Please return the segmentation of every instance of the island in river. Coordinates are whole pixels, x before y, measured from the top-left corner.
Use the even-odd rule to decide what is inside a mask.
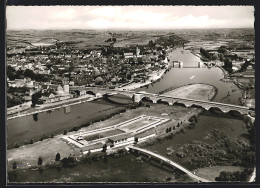
[[[11,175],[15,172],[19,174],[23,174],[25,169],[28,171],[38,168],[37,163],[40,156],[43,160],[43,166],[48,169],[48,166],[57,165],[57,161],[55,161],[55,155],[59,152],[62,158],[72,156],[79,162],[85,157],[76,146],[66,143],[66,141],[62,139],[63,134],[61,134],[51,138],[18,148],[8,150],[7,154],[8,162],[8,170]],[[99,128],[104,127],[110,126],[135,117],[141,114],[140,113],[153,116],[163,116],[172,120],[168,122],[159,127],[156,131],[162,135],[165,133],[165,129],[169,126],[176,125],[181,122],[185,123],[183,122],[188,122],[189,118],[195,114],[197,114],[202,111],[202,109],[190,108],[185,108],[181,106],[171,106],[164,104],[155,104],[148,107],[139,107],[135,109],[129,109],[125,112],[114,116],[107,120],[95,123],[87,127],[81,129],[77,132],[83,131],[87,131]],[[213,86],[200,84],[195,84],[194,86],[190,85],[182,87],[185,88],[194,88],[192,89],[188,89],[186,93],[187,96],[192,94],[198,98],[204,97],[206,99],[209,95],[212,97],[214,96],[216,91]],[[12,170],[12,165],[14,161],[17,163],[18,169]],[[200,88],[208,91],[202,93],[198,92],[199,87]],[[70,132],[67,134],[75,134],[75,130],[74,132]],[[94,165],[90,168],[95,171],[94,169]],[[48,181],[59,181],[57,180],[45,180]],[[115,160],[121,160],[119,157]],[[164,177],[166,173],[162,173]],[[159,182],[163,180],[159,178]],[[95,181],[98,179],[94,177]],[[18,181],[19,177],[18,179],[13,181]],[[28,183],[30,181],[27,179]]]
[[[105,162],[102,155],[98,161],[88,159],[86,163],[80,163],[86,156],[82,155],[79,148],[69,144],[60,138],[64,135],[58,135],[53,138],[48,139],[7,151],[9,178],[9,182],[97,182],[101,181],[106,182],[164,182],[169,180],[173,182],[186,182],[195,181],[183,175],[178,177],[171,172],[166,172],[156,167],[152,167],[148,164],[142,162],[138,162],[136,157],[130,155],[122,156],[118,158],[108,157]],[[177,145],[174,151],[178,150],[179,154],[191,145],[193,140],[199,140],[207,137],[207,135],[213,133],[209,131],[216,129],[226,132],[232,136],[236,132],[236,137],[243,138],[245,142],[245,146],[250,145],[247,138],[248,134],[245,122],[239,119],[229,116],[229,118],[223,117],[210,112],[201,114],[198,119],[195,128],[189,128],[189,118],[204,111],[198,108],[187,108],[180,106],[171,106],[163,104],[149,104],[148,107],[143,106],[135,109],[127,109],[125,113],[118,114],[104,121],[98,122],[79,130],[86,131],[116,124],[143,114],[154,116],[163,116],[172,120],[159,127],[157,131],[163,135],[159,138],[153,139],[143,143],[142,147],[150,147],[161,154],[169,155],[169,150],[179,163],[193,170],[204,166],[197,166],[197,168],[187,166],[193,156],[185,156],[181,160],[176,154],[177,152],[172,152],[170,146],[174,143]],[[174,94],[189,97],[193,96],[198,99],[205,100],[212,99],[217,92],[216,88],[208,84],[198,84],[184,86],[178,90],[178,89],[164,93],[167,95]],[[70,173],[63,167],[59,173],[55,168],[59,162],[55,161],[55,155],[59,152],[62,158],[73,156],[79,163],[76,167],[69,169]],[[170,135],[174,132],[166,133],[165,130],[173,125],[177,125],[178,123],[182,125],[174,133],[175,137]],[[43,166],[40,168],[37,164],[39,155],[43,160]],[[86,167],[89,172],[88,177],[82,175],[83,171]],[[14,161],[16,162],[18,167],[15,171],[11,169]],[[126,159],[131,161],[132,170],[130,170],[129,165],[125,164]],[[35,169],[45,169],[42,174],[35,171]],[[218,98],[221,98],[224,89],[222,89]],[[143,170],[139,170],[139,177],[136,169],[140,169],[140,164]],[[208,92],[200,92],[198,88],[203,89]],[[112,166],[115,162],[119,165],[115,168]],[[150,176],[144,174],[156,174],[156,176]],[[189,144],[181,149],[180,148],[184,144]],[[226,167],[234,164],[225,164]],[[75,134],[75,132],[70,132],[67,134]],[[230,140],[233,145],[237,143]],[[197,76],[192,81],[197,81]],[[109,175],[108,171],[114,171]],[[60,172],[64,175],[59,177]],[[129,169],[129,173],[121,173],[128,171]],[[182,93],[183,88],[186,92]],[[51,167],[55,166],[54,171]],[[189,70],[185,69],[186,73]],[[140,175],[142,171],[143,175]],[[215,177],[211,177],[213,180]]]

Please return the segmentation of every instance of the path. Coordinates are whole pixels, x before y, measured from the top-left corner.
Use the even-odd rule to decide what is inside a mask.
[[[145,149],[143,149],[133,146],[128,146],[129,149],[137,150],[142,152],[153,156],[164,161],[165,162],[166,162],[171,165],[179,169],[184,172],[191,177],[201,182],[210,182],[210,181],[203,178],[197,176],[190,171],[178,164],[160,155]]]

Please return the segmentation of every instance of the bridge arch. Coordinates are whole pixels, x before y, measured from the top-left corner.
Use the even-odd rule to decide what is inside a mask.
[[[214,113],[227,113],[224,111],[220,108],[215,106],[211,106],[208,110],[208,111],[212,111]]]
[[[188,108],[192,106],[194,104],[184,102],[182,101],[177,101],[177,104],[179,104],[183,106]]]
[[[96,95],[96,93],[90,90],[88,90],[87,89],[86,94],[95,95]]]
[[[243,112],[239,110],[234,110],[232,109],[227,112],[228,113],[233,116],[240,116],[244,114]]]
[[[151,98],[146,96],[142,96],[140,100],[141,101],[143,102],[148,101],[154,103],[154,102]],[[156,100],[156,102],[157,102],[157,101]]]
[[[171,105],[173,104],[170,104],[170,102],[166,100],[162,99],[158,99],[160,100],[157,100],[157,103]]]
[[[204,105],[197,104],[193,104],[189,107],[200,108],[206,110],[210,109],[203,106]]]

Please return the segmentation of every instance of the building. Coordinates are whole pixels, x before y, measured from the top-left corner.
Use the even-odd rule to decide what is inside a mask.
[[[125,59],[132,58],[133,58],[134,54],[133,56],[133,53],[124,53],[124,55]]]
[[[70,91],[74,91],[77,95],[77,96],[81,96],[86,95],[86,89],[81,87],[77,87],[75,88],[71,88]]]
[[[92,145],[90,145],[83,147],[82,148],[83,154],[86,154],[90,152],[91,153],[95,152],[99,152],[103,150],[103,148],[104,144],[100,142],[96,143]]]
[[[138,141],[142,141],[152,137],[156,136],[156,133],[154,132],[154,128],[153,130],[148,130],[144,132],[142,132],[138,134],[135,135],[135,140]]]
[[[72,98],[73,98],[73,95],[69,94],[58,95],[54,95],[52,92],[48,97],[42,96],[43,97],[39,98],[39,102],[40,100],[41,102],[46,104],[47,103],[51,103],[60,101],[65,100]]]
[[[125,133],[125,134],[116,135],[109,138],[108,137],[108,141],[112,143],[114,146],[115,147],[125,145],[132,143],[134,143],[134,137],[133,135],[129,133]]]

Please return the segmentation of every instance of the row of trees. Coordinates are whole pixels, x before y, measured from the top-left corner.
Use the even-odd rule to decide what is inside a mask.
[[[40,82],[44,82],[49,80],[48,76],[47,75],[39,74],[34,73],[33,71],[29,69],[23,70],[16,70],[12,67],[8,65],[7,68],[7,76],[10,80],[21,79],[26,78],[24,77],[31,78],[33,80]]]
[[[253,173],[253,169],[251,169],[245,168],[247,169],[243,169],[245,170],[241,172],[239,171],[232,172],[224,171],[220,172],[220,175],[214,179],[217,181],[246,181],[248,177],[249,176]]]
[[[7,87],[7,108],[22,104],[22,103],[26,101],[25,100],[23,97],[25,93],[29,92],[29,88],[25,87]]]

